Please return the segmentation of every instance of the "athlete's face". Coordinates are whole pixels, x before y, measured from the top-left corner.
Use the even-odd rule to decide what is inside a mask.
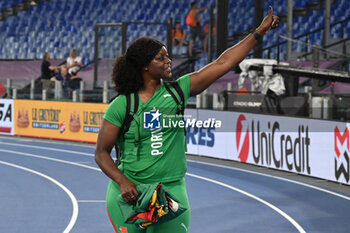
[[[167,49],[163,46],[159,53],[156,55],[146,68],[151,75],[156,78],[164,78],[166,79],[171,77],[172,76],[171,69],[171,61],[167,52]]]

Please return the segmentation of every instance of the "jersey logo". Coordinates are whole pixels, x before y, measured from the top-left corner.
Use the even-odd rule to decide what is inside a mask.
[[[164,98],[172,96],[169,94],[164,94]]]
[[[146,129],[159,129],[161,127],[161,123],[160,119],[161,113],[160,114],[159,110],[151,110],[153,111],[145,112],[144,113],[144,117],[143,128]]]

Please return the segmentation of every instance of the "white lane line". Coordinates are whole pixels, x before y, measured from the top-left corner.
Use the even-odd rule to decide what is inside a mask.
[[[350,201],[350,197],[319,187],[309,184],[298,181],[285,178],[262,173],[244,169],[240,168],[231,167],[223,165],[214,164],[205,162],[190,160],[186,160],[189,162],[202,164],[215,167],[220,167],[239,171],[253,174],[272,178],[300,185],[316,190],[330,194]],[[94,155],[93,154],[80,152],[61,149],[45,147],[25,145],[13,143],[8,143],[0,142],[0,144],[19,146],[26,147],[41,149],[56,151],[60,151],[69,153],[74,154],[86,155],[87,156],[94,157]]]
[[[55,184],[65,191],[70,198],[73,206],[73,211],[72,216],[69,223],[66,228],[65,227],[64,233],[69,233],[75,224],[75,223],[77,219],[79,210],[78,205],[78,203],[75,197],[70,190],[58,181],[51,177],[37,171],[21,166],[3,161],[0,160],[0,164],[2,164],[10,166],[27,171],[40,176],[46,179],[47,179]]]
[[[86,168],[98,171],[102,171],[100,169],[95,167],[89,166],[82,164],[74,162],[67,161],[65,160],[57,159],[49,157],[32,154],[23,152],[19,152],[15,151],[7,150],[0,149],[0,152],[12,153],[24,156],[37,158],[54,161],[77,166]]]
[[[186,175],[211,182],[241,193],[258,201],[266,205],[276,211],[284,217],[290,222],[297,228],[299,232],[303,233],[305,232],[301,226],[292,218],[284,212],[275,206],[268,202],[249,193],[229,185],[215,180],[189,173],[186,173]],[[43,159],[69,164],[86,168],[99,171],[101,172],[101,170],[94,167],[89,166],[80,164],[77,163],[64,160],[56,159],[48,157],[31,154],[27,153],[0,149],[0,151],[4,151],[4,152],[17,154],[25,156],[38,158]]]
[[[106,201],[104,200],[78,200],[78,203],[106,203]]]
[[[309,184],[298,181],[285,178],[268,174],[257,172],[240,168],[226,166],[224,165],[213,164],[205,162],[190,160],[186,160],[189,162],[207,165],[215,167],[226,168],[226,169],[235,170],[247,173],[251,173],[251,174],[263,176],[271,178],[288,182],[307,187],[313,189],[330,194],[347,200],[350,200],[350,197],[326,189]]]
[[[285,178],[271,175],[253,171],[240,168],[231,167],[223,165],[214,164],[205,162],[190,160],[186,160],[189,162],[202,164],[215,167],[220,167],[239,171],[253,174],[272,178],[300,185],[323,192],[342,198],[350,201],[350,197],[319,187],[309,184],[298,181]],[[26,147],[49,150],[56,151],[60,151],[69,153],[74,154],[86,155],[87,156],[94,157],[94,155],[93,154],[80,152],[61,149],[45,147],[25,145],[13,143],[8,143],[0,142],[0,144],[19,146]]]
[[[92,161],[78,161],[75,163],[84,164],[92,164]]]
[[[95,148],[94,144],[92,143],[77,142],[65,140],[59,140],[40,138],[30,137],[20,136],[0,135],[0,142],[3,138],[3,140],[7,140],[5,142],[9,140],[19,143],[21,143],[17,141],[22,141],[31,143],[35,142],[36,143],[47,144],[51,144],[67,146],[71,146],[89,148]]]
[[[27,145],[13,143],[5,142],[0,142],[0,144],[16,146],[26,147],[29,148],[40,149],[54,151],[67,152],[65,153],[76,154],[83,155],[91,157],[94,157],[94,155],[90,153],[81,152],[70,150],[61,149],[57,148],[45,147],[41,146]]]
[[[199,179],[216,184],[222,186],[240,193],[249,197],[269,207],[281,215],[286,219],[301,233],[305,233],[305,231],[293,218],[288,215],[283,211],[272,204],[252,194],[232,186],[212,179],[197,175],[189,173],[185,173],[189,176]]]

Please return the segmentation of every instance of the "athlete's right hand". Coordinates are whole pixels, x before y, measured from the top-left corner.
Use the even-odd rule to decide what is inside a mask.
[[[130,204],[135,205],[140,195],[137,190],[135,184],[128,179],[126,178],[123,180],[124,181],[119,183],[121,194],[122,198],[123,196],[124,201]]]

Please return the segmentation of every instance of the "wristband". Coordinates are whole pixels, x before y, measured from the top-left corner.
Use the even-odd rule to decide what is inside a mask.
[[[262,35],[259,34],[255,31],[252,33],[256,40],[258,41],[262,39]]]

